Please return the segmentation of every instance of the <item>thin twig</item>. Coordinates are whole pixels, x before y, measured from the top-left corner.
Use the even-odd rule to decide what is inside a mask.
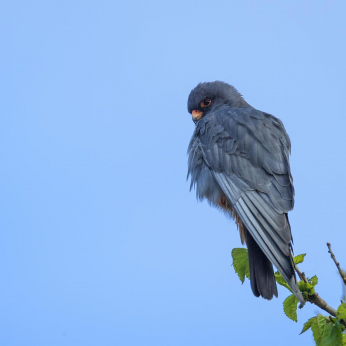
[[[334,254],[331,249],[331,244],[329,243],[327,243],[327,246],[329,251],[328,251],[331,255],[331,257],[334,261],[336,266],[343,281],[344,285],[346,285],[346,275],[341,268],[339,263],[336,259]]]
[[[335,317],[336,317],[337,311],[328,305],[326,301],[324,301],[316,292],[312,295],[312,299],[310,301],[311,303],[316,305],[330,314]]]
[[[300,271],[297,265],[295,265],[295,269],[297,273],[301,280],[305,282],[306,283],[308,283],[307,278],[306,280],[305,274]]]
[[[322,309],[323,310],[327,312],[331,315],[335,317],[337,313],[337,311],[331,307],[315,292],[315,293],[309,296],[309,302],[316,305]],[[306,283],[309,283],[304,273],[300,271],[296,264],[295,266],[295,269],[297,273],[301,280],[302,280]]]

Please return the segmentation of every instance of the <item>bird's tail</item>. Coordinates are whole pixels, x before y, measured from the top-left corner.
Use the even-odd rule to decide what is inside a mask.
[[[240,188],[227,176],[217,173],[213,174],[229,201],[233,201],[232,206],[244,225],[247,235],[251,235],[248,241],[250,270],[250,278],[253,291],[255,295],[261,295],[265,298],[270,299],[277,294],[275,279],[272,267],[269,263],[270,262],[276,267],[300,303],[304,304],[305,302],[297,284],[294,269],[294,264],[291,249],[291,233],[289,223],[286,214],[279,209],[274,205],[266,194],[253,190],[248,190],[240,194]]]
[[[246,242],[248,250],[249,266],[251,286],[253,292],[256,297],[262,296],[264,298],[269,300],[273,298],[273,296],[278,296],[277,288],[272,264],[255,241],[249,232],[246,229]]]

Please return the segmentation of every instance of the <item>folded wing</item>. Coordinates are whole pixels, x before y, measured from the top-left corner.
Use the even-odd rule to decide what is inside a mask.
[[[199,122],[196,129],[200,143],[200,156],[209,168],[211,173],[221,189],[228,199],[249,232],[258,245],[283,276],[299,300],[303,303],[303,298],[297,286],[294,273],[291,249],[291,231],[287,216],[287,212],[293,208],[294,200],[294,188],[289,164],[290,142],[286,132],[281,122],[273,116],[250,108],[222,109]]]

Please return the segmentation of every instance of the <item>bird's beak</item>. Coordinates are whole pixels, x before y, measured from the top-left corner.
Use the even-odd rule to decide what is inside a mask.
[[[192,112],[192,119],[194,123],[195,123],[200,120],[203,114],[203,112],[202,111],[194,110]]]

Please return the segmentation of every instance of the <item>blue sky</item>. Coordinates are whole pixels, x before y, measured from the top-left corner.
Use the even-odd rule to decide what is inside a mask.
[[[329,241],[339,261],[346,267],[345,242],[345,157],[346,3],[342,1],[150,1],[13,1],[4,3],[0,14],[1,46],[1,100],[2,114],[0,130],[1,171],[0,314],[0,345],[125,345],[272,345],[313,344],[310,332],[298,336],[304,322],[319,310],[309,304],[298,313],[298,324],[288,320],[282,310],[282,302],[288,292],[279,287],[279,298],[269,302],[253,297],[248,281],[242,286],[232,267],[231,249],[241,245],[235,224],[205,203],[197,203],[185,179],[187,167],[186,149],[194,127],[186,108],[187,95],[198,82],[220,80],[233,84],[255,108],[274,114],[283,121],[292,141],[291,165],[296,189],[296,208],[290,213],[295,253],[308,253],[302,268],[308,276],[317,274],[320,280],[315,290],[335,308],[341,298],[341,283],[324,244]]]

